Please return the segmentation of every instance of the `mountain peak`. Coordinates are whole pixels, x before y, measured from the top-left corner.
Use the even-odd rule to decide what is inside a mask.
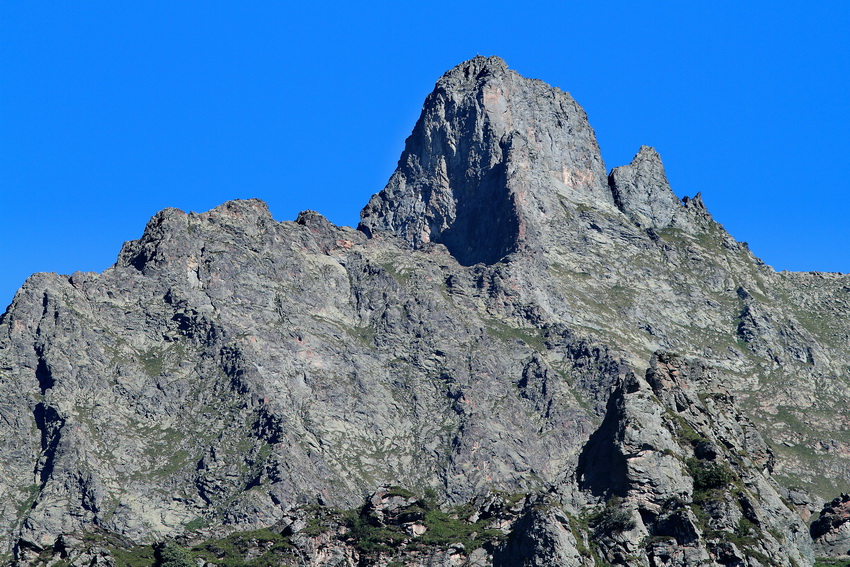
[[[673,192],[668,181],[660,155],[653,147],[642,145],[630,164],[614,168],[609,175],[609,185],[617,208],[639,227],[645,229],[662,229],[670,227],[679,229],[692,233],[700,232],[713,222],[698,192],[693,198],[685,197],[680,200]]]
[[[841,556],[850,546],[850,496],[831,501],[809,531],[805,522],[838,487],[850,483],[850,441],[843,434],[850,397],[850,276],[774,273],[708,216],[700,195],[677,201],[656,150],[644,145],[631,162],[606,174],[586,115],[567,93],[509,71],[499,58],[475,58],[439,79],[388,185],[363,210],[361,232],[335,226],[316,211],[303,211],[294,222],[276,222],[260,200],[234,200],[202,214],[167,208],[150,220],[141,239],[125,243],[117,263],[102,273],[39,274],[28,279],[0,321],[0,562],[17,565],[115,565],[132,556],[147,564],[291,564],[518,565],[812,565],[816,553]]]
[[[476,55],[475,57],[460,63],[451,69],[444,73],[443,77],[450,77],[462,75],[468,78],[472,76],[477,76],[483,72],[495,74],[496,73],[502,73],[508,70],[508,65],[500,56],[488,56]]]
[[[369,234],[392,232],[417,247],[429,242],[443,243],[461,264],[492,263],[528,245],[534,245],[565,202],[614,209],[604,165],[594,133],[583,110],[568,93],[510,71],[502,58],[478,56],[453,68],[443,76],[425,102],[421,116],[407,142],[397,168],[383,191],[373,197],[362,211],[360,229]]]
[[[442,84],[451,83],[474,83],[490,77],[499,77],[504,75],[510,71],[507,64],[502,58],[496,56],[486,56],[476,55],[475,57],[459,64],[446,72],[438,82],[438,86]]]
[[[683,206],[671,189],[659,154],[653,147],[642,145],[630,164],[614,168],[609,175],[609,182],[614,200],[618,208],[634,222],[643,228],[666,228],[672,224],[678,210]]]

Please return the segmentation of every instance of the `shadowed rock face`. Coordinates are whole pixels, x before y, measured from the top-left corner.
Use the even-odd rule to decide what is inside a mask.
[[[336,226],[309,210],[292,222],[276,222],[260,200],[232,201],[200,215],[167,208],[150,220],[141,239],[125,243],[115,265],[102,273],[36,274],[24,284],[0,323],[0,560],[31,564],[111,565],[112,548],[175,540],[189,547],[238,531],[268,528],[285,541],[276,547],[280,564],[553,565],[589,566],[601,557],[613,564],[654,566],[802,564],[811,563],[812,540],[794,513],[810,514],[837,485],[850,483],[850,421],[845,411],[850,401],[850,277],[838,274],[776,274],[713,220],[700,197],[676,199],[657,153],[644,145],[632,162],[607,174],[585,114],[568,94],[509,70],[501,59],[477,57],[445,73],[427,100],[394,175],[363,210],[359,230]],[[847,541],[843,499],[812,531],[822,553],[837,553]],[[269,551],[257,542],[243,560]]]

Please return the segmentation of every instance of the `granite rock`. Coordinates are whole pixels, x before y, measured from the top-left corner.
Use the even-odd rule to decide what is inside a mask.
[[[569,94],[511,71],[502,59],[477,57],[445,73],[429,96],[394,174],[363,210],[359,230],[335,226],[317,212],[305,211],[293,222],[276,222],[260,200],[231,201],[202,214],[166,209],[150,220],[141,239],[125,243],[114,266],[101,273],[36,274],[26,281],[0,320],[0,550],[5,562],[112,565],[118,549],[147,553],[181,544],[187,552],[227,537],[253,534],[244,556],[259,557],[279,540],[288,560],[320,565],[388,564],[396,560],[417,565],[592,565],[597,559],[623,565],[812,564],[813,553],[835,554],[842,547],[824,543],[843,529],[841,521],[813,538],[800,519],[850,481],[847,404],[850,400],[850,277],[840,274],[774,272],[714,221],[700,195],[676,199],[656,152],[643,146],[631,164],[607,172],[586,115]],[[374,522],[368,539],[351,536],[354,516]],[[412,512],[427,500],[428,521],[464,536],[456,541]]]

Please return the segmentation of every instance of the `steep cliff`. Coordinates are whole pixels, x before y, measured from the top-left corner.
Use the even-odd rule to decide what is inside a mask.
[[[25,283],[0,321],[0,537],[7,562],[86,565],[220,564],[419,565],[804,565],[818,554],[844,554],[841,516],[830,507],[812,532],[803,522],[850,482],[848,420],[850,276],[775,273],[713,220],[699,196],[679,200],[670,188],[658,152],[643,145],[631,163],[606,172],[588,117],[568,94],[510,71],[499,58],[476,57],[445,73],[428,99],[393,176],[363,209],[359,230],[335,226],[313,211],[291,222],[275,222],[261,200],[231,201],[203,214],[166,209],[151,219],[140,241],[126,242],[115,265],[103,273],[35,274]]]

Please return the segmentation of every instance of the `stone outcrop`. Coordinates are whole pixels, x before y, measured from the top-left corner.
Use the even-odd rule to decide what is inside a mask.
[[[643,228],[662,229],[672,226],[692,229],[684,207],[681,202],[674,194],[669,184],[659,155],[655,149],[648,146],[642,146],[630,164],[612,169],[608,178],[614,200],[618,208],[634,222]]]
[[[406,144],[397,169],[385,189],[373,197],[361,213],[360,228],[372,235],[391,231],[416,247],[432,242],[444,244],[462,265],[495,263],[510,253],[535,244],[546,234],[547,217],[561,215],[562,202],[613,205],[595,135],[582,108],[568,94],[538,81],[529,80],[510,70],[501,58],[479,56],[448,71],[425,101],[423,112]]]
[[[839,497],[834,499],[830,502],[825,504],[819,516],[811,525],[810,533],[815,543],[815,549],[820,556],[833,557],[844,559],[850,558],[850,495],[844,493]]]
[[[779,488],[770,477],[774,456],[751,422],[736,408],[733,396],[723,388],[721,380],[699,362],[686,362],[668,353],[656,353],[644,379],[632,374],[624,377],[609,400],[608,412],[598,431],[592,435],[579,460],[579,483],[607,503],[596,519],[597,538],[605,559],[615,564],[630,556],[633,565],[639,565],[760,564],[767,558],[775,565],[809,564],[814,558],[804,522],[782,499]]]
[[[305,211],[293,222],[276,222],[259,200],[231,201],[200,215],[167,208],[150,220],[141,239],[125,243],[115,265],[102,273],[36,274],[27,280],[0,321],[0,554],[4,563],[110,565],[131,553],[138,566],[179,561],[209,565],[258,559],[319,565],[648,565],[807,565],[816,554],[846,554],[843,500],[830,506],[810,532],[801,520],[850,482],[850,420],[845,410],[850,399],[850,279],[844,275],[775,273],[713,220],[700,196],[675,198],[656,151],[643,146],[631,164],[607,172],[585,113],[568,94],[517,74],[498,58],[476,57],[447,72],[428,97],[394,175],[363,209],[359,230],[335,226],[317,212]]]

